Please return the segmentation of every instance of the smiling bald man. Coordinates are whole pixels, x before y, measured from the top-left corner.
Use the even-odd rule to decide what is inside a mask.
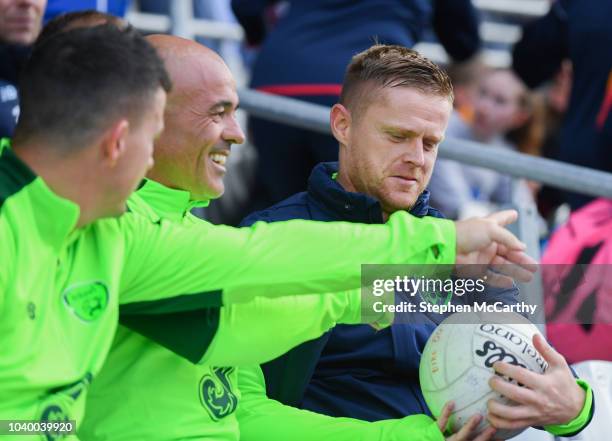
[[[231,73],[221,58],[213,51],[192,41],[164,35],[156,35],[149,38],[163,58],[170,73],[177,86],[168,103],[165,116],[166,128],[156,144],[155,157],[155,165],[147,177],[168,187],[189,190],[191,199],[206,205],[209,200],[220,197],[224,191],[223,179],[226,172],[225,164],[230,152],[232,144],[243,144],[244,134],[235,118],[235,112],[238,106],[238,99],[235,82]]]

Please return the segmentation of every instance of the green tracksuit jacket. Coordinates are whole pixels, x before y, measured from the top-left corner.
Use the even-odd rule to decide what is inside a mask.
[[[100,371],[114,337],[121,303],[125,314],[201,312],[204,319],[209,308],[246,300],[258,294],[290,295],[340,291],[359,287],[361,263],[453,263],[455,256],[455,229],[450,221],[424,221],[405,214],[393,215],[387,224],[372,226],[338,223],[292,221],[270,225],[261,224],[245,229],[205,225],[184,228],[167,221],[152,222],[144,216],[129,213],[120,217],[99,220],[76,230],[79,206],[58,196],[9,149],[5,149],[0,159],[0,296],[0,420],[17,419],[40,420],[69,418],[81,423],[88,386]],[[192,359],[202,359],[210,344],[210,336],[195,331],[183,350]],[[16,440],[45,439],[19,435]]]
[[[271,298],[261,297],[245,302],[228,305],[209,312],[208,318],[211,325],[211,345],[197,365],[124,326],[120,326],[105,365],[90,388],[86,409],[86,417],[79,431],[79,437],[84,441],[111,440],[170,440],[193,439],[238,440],[239,436],[235,412],[239,402],[237,383],[237,373],[243,366],[272,359],[300,343],[319,336],[338,323],[360,323],[360,289],[325,295],[306,295]],[[190,209],[200,204],[190,201],[188,192],[171,189],[148,179],[128,203],[131,211],[143,215],[154,223],[163,219],[189,228],[195,225],[208,225],[189,213]],[[154,318],[161,333],[166,333],[173,324],[160,314],[155,314]],[[178,339],[188,340],[192,336],[179,334]],[[177,349],[166,339],[168,347]],[[126,322],[123,314],[120,322]]]

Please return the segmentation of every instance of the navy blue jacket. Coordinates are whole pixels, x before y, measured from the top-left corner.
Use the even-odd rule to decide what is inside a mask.
[[[519,75],[529,86],[534,87],[553,77],[564,59],[571,59],[573,67],[573,75],[571,96],[561,132],[559,152],[556,159],[574,164],[612,172],[612,50],[612,28],[609,21],[612,16],[612,3],[608,0],[561,0],[554,2],[549,13],[525,26],[522,38],[513,49],[513,67]],[[575,210],[592,198],[567,192],[564,198]]]
[[[19,105],[17,88],[13,84],[0,80],[0,138],[5,137],[12,137],[19,112]]]
[[[345,416],[371,421],[401,417],[413,414],[430,414],[420,390],[418,372],[421,354],[427,340],[440,318],[435,319],[419,314],[410,314],[419,324],[396,324],[381,331],[375,331],[368,325],[340,325],[320,338],[304,343],[278,358],[262,366],[266,381],[268,396],[289,405],[333,416]],[[315,167],[309,180],[307,192],[299,193],[268,209],[251,214],[241,225],[250,225],[257,221],[272,222],[299,218],[322,221],[344,221],[374,224],[383,222],[381,208],[376,200],[364,194],[346,192],[332,176],[337,170],[337,163],[323,163]],[[428,205],[429,192],[425,191],[410,212],[418,217],[429,216],[442,217],[438,211]],[[516,288],[499,293],[496,299],[506,302],[516,303]]]
[[[27,46],[7,44],[0,44],[0,137],[12,137],[16,124],[19,113],[18,82],[18,77],[26,62],[29,57],[31,47]]]
[[[16,45],[12,44],[0,44],[0,80],[16,85],[18,85],[19,78],[19,74],[24,67],[32,48],[29,46]]]

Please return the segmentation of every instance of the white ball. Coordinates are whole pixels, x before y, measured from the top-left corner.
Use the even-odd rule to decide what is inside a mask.
[[[446,402],[453,400],[455,405],[450,421],[453,432],[458,431],[468,420],[471,416],[477,413],[484,417],[477,429],[478,434],[489,426],[487,419],[487,401],[492,398],[506,404],[513,405],[512,401],[493,391],[488,383],[494,372],[492,364],[499,361],[522,366],[539,373],[545,372],[547,364],[533,346],[531,338],[540,330],[525,318],[516,313],[484,313],[468,312],[453,314],[442,322],[430,337],[423,352],[419,369],[420,385],[428,407],[435,417],[439,416]],[[525,429],[520,430],[497,430],[495,438],[506,439],[515,436]]]

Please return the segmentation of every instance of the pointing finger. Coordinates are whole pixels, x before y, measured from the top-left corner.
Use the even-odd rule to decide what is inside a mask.
[[[518,219],[518,212],[515,210],[505,210],[501,211],[495,212],[487,216],[488,219],[494,220],[497,224],[501,226],[505,226],[514,222]]]

